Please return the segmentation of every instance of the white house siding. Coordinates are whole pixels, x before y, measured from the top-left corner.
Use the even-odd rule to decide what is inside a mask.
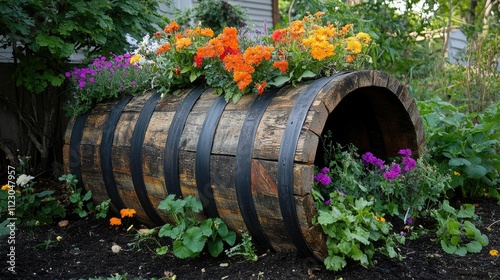
[[[447,49],[448,49],[448,59],[450,63],[456,64],[465,65],[465,63],[461,58],[461,56],[465,50],[467,46],[467,38],[463,31],[459,29],[455,29],[450,31],[450,32]]]

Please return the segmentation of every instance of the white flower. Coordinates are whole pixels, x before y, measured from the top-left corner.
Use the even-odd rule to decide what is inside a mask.
[[[24,186],[31,181],[34,177],[29,175],[23,174],[21,174],[17,179],[16,184],[22,187]]]

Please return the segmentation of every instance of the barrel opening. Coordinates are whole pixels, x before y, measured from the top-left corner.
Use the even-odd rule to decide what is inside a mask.
[[[396,156],[399,150],[409,148],[418,156],[418,145],[414,126],[409,114],[396,94],[386,88],[374,86],[369,86],[356,89],[345,96],[337,105],[329,115],[323,129],[316,153],[315,162],[315,166],[323,166],[327,165],[324,156],[325,148],[323,142],[328,131],[332,132],[332,142],[341,144],[343,146],[351,144],[357,147],[360,154],[370,151],[376,156],[383,159]]]

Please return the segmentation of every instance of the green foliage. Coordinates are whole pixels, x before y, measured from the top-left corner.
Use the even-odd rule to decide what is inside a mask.
[[[450,203],[445,199],[440,206],[440,208],[431,212],[431,216],[438,222],[438,228],[436,232],[438,240],[439,240],[444,251],[450,254],[456,254],[462,256],[466,255],[468,253],[479,253],[484,246],[488,245],[489,241],[486,235],[482,234],[470,220],[476,220],[478,216],[474,213],[475,207],[471,204],[463,204],[458,211],[448,204]]]
[[[452,184],[455,187],[460,187],[463,196],[482,196],[485,192],[500,199],[498,191],[500,163],[500,157],[497,153],[500,149],[500,102],[494,103],[481,114],[463,114],[461,109],[438,98],[428,100],[417,103],[425,125],[427,145],[433,157],[431,161],[444,170],[454,173]]]
[[[34,93],[40,93],[50,86],[60,86],[64,80],[64,70],[70,55],[76,51],[85,51],[93,54],[114,52],[121,53],[128,46],[125,35],[129,34],[134,38],[140,38],[146,33],[153,31],[153,24],[161,22],[158,13],[158,2],[151,0],[136,1],[132,0],[117,1],[101,0],[77,0],[69,2],[64,0],[43,1],[37,0],[8,0],[0,2],[0,27],[0,35],[5,36],[0,43],[1,47],[16,45],[14,57],[20,62],[17,66],[15,76],[17,85],[26,87],[30,91]]]
[[[54,219],[65,217],[66,211],[64,207],[60,205],[53,195],[55,191],[51,190],[45,190],[39,191],[35,189],[35,183],[30,181],[34,177],[27,177],[28,179],[24,182],[18,185],[17,191],[14,185],[8,189],[0,191],[0,220],[5,221],[9,217],[15,216],[17,219],[16,223],[26,226],[35,226],[49,224],[53,223]],[[9,202],[15,201],[15,206],[14,210],[10,211],[9,206],[13,206]],[[22,176],[26,176],[25,174],[21,174],[18,178]]]
[[[59,177],[59,181],[65,182],[66,186],[70,192],[69,199],[72,204],[74,208],[72,213],[78,214],[80,218],[86,217],[89,213],[95,209],[93,202],[91,201],[92,195],[91,189],[86,192],[77,186],[78,181],[74,175],[70,174],[65,174]],[[102,208],[106,208],[103,205]]]
[[[255,247],[252,241],[252,237],[246,232],[242,230],[242,241],[234,246],[226,250],[225,251],[225,252],[228,257],[232,257],[240,255],[242,256],[247,260],[252,261],[256,261],[258,260],[258,256],[257,256]]]
[[[176,199],[174,195],[169,195],[165,200],[161,201],[158,207],[173,218],[174,224],[166,224],[161,227],[158,233],[158,237],[170,237],[173,241],[173,251],[174,255],[180,258],[192,258],[198,256],[206,246],[210,254],[215,257],[219,255],[223,250],[224,242],[232,246],[235,242],[236,234],[228,229],[227,225],[219,218],[209,218],[201,221],[195,218],[195,214],[199,213],[202,209],[202,205],[200,201],[192,196],[188,196],[183,199]],[[159,248],[160,252],[165,251],[165,248]]]
[[[178,23],[182,25],[189,25],[190,22],[200,23],[204,26],[212,29],[216,35],[221,33],[224,27],[235,27],[239,28],[247,25],[248,17],[246,13],[242,10],[240,6],[231,4],[226,1],[218,0],[201,0],[191,8],[187,9],[184,11],[178,11],[175,17]]]
[[[326,201],[318,191],[314,189],[311,192],[316,201],[316,206],[318,214],[313,221],[321,226],[325,234],[328,236],[327,241],[328,255],[324,261],[326,268],[332,270],[339,271],[347,265],[347,260],[351,259],[359,262],[364,268],[373,264],[373,256],[377,250],[392,258],[399,257],[395,249],[396,245],[395,240],[391,233],[392,225],[376,214],[373,199],[367,200],[363,198],[357,198],[335,191],[330,193]],[[382,245],[376,248],[375,243],[380,241]]]

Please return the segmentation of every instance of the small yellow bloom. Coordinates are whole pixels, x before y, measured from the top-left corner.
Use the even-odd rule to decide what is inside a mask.
[[[489,251],[489,254],[494,257],[497,257],[499,254],[498,250],[494,249],[493,249]]]
[[[57,236],[56,239],[58,241],[60,241],[64,238],[61,236]]]
[[[356,36],[357,39],[361,42],[366,45],[367,44],[371,41],[371,36],[370,38],[369,34],[363,32],[359,32]]]
[[[134,209],[125,208],[120,210],[120,214],[122,218],[127,217],[133,217],[135,213],[136,215],[136,210]]]
[[[487,227],[487,231],[492,231],[492,228],[491,227]]]
[[[3,191],[8,190],[10,189],[10,188],[9,184],[6,184],[2,186],[1,189],[1,190],[5,190]]]
[[[139,54],[134,54],[130,59],[129,63],[131,64],[135,64],[137,63],[141,60],[142,56]]]
[[[118,226],[122,224],[121,221],[121,219],[119,218],[114,217],[110,219],[110,225],[113,226]]]
[[[454,171],[454,175],[456,176],[460,176],[460,173],[456,171]]]
[[[184,38],[180,38],[175,41],[175,45],[177,50],[180,50],[189,47],[192,43],[192,39],[187,37],[182,37]]]
[[[380,222],[386,222],[385,218],[380,216],[375,216],[375,220],[379,221]]]

